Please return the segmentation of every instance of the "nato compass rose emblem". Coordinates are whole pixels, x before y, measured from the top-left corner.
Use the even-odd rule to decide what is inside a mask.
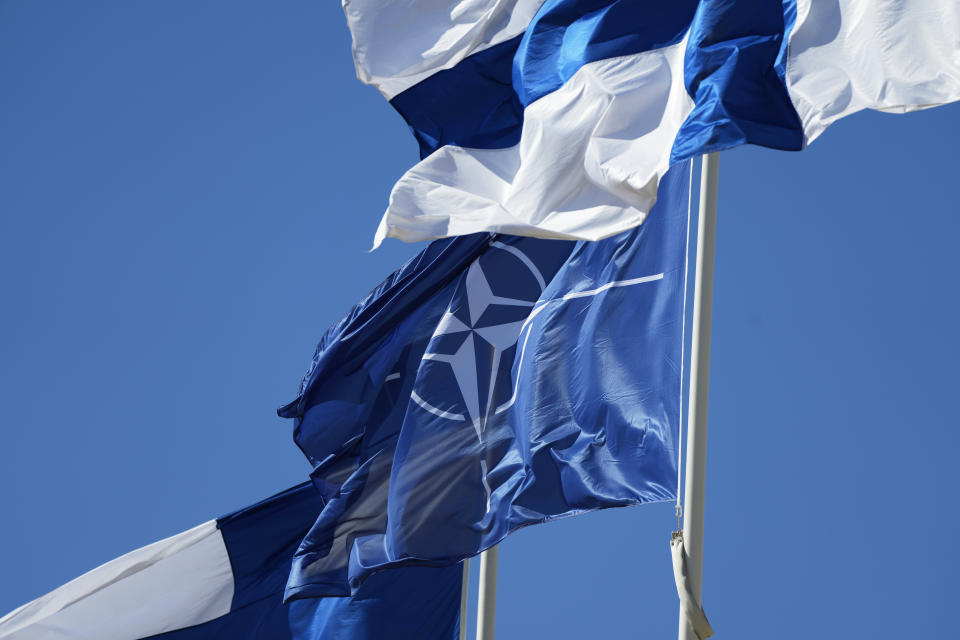
[[[471,265],[457,286],[424,354],[412,399],[426,411],[445,419],[472,424],[481,439],[488,418],[509,406],[513,391],[510,372],[522,327],[545,288],[543,275],[531,259],[517,247],[494,241],[489,250]]]

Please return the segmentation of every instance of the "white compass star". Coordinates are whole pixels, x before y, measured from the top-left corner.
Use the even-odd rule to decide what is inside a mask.
[[[462,284],[466,300],[466,323],[462,307],[456,307],[458,300],[457,293],[438,324],[431,341],[434,350],[424,354],[423,359],[448,363],[464,401],[467,417],[440,411],[414,393],[413,399],[430,412],[445,417],[470,421],[481,438],[485,420],[495,402],[496,379],[500,372],[500,362],[503,352],[516,344],[524,321],[536,300],[503,297],[495,294],[479,262],[474,262],[469,268]],[[437,348],[438,339],[448,336],[446,343],[449,348],[456,345],[459,337],[463,339],[452,353],[442,353]]]

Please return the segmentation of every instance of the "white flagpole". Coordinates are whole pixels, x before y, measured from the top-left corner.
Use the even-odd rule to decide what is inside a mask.
[[[481,554],[478,596],[477,629],[476,640],[494,640],[494,632],[496,597],[498,547],[494,546]]]
[[[683,538],[689,583],[697,602],[701,602],[704,526],[705,480],[707,441],[707,420],[713,290],[715,241],[718,192],[718,153],[703,155],[701,174],[692,335],[685,480],[685,491],[683,521]],[[698,640],[681,609],[679,625],[679,640]]]
[[[462,561],[462,573],[461,594],[460,607],[459,630],[459,640],[466,640],[467,631],[469,592],[470,566],[470,559],[467,558]]]

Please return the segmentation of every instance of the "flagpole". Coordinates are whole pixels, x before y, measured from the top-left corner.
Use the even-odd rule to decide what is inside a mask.
[[[718,153],[703,155],[701,174],[691,353],[691,363],[688,411],[687,443],[683,524],[683,539],[689,583],[697,602],[701,603],[704,528],[705,478],[707,443],[707,420],[715,245],[718,187]],[[679,640],[699,640],[681,610],[679,624]]]
[[[498,547],[494,546],[482,553],[480,558],[480,574],[478,592],[478,603],[476,640],[494,640],[494,632],[496,597]]]
[[[466,640],[468,615],[469,590],[470,568],[470,559],[467,558],[462,561],[462,571],[461,594],[459,625],[459,640]]]

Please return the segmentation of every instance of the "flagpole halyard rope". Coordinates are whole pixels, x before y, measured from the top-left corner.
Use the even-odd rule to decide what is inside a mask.
[[[703,549],[705,502],[705,483],[710,360],[710,351],[718,189],[718,153],[709,153],[702,157],[701,174],[691,336],[689,398],[685,455],[684,509],[682,533],[673,534],[673,542],[681,544],[674,556],[675,576],[682,605],[679,622],[679,640],[704,640],[713,633],[708,625],[699,624],[706,621],[701,609]]]
[[[677,481],[675,514],[677,521],[677,532],[682,530],[683,507],[681,502],[683,447],[684,388],[685,358],[686,307],[688,286],[689,256],[690,225],[692,216],[692,200],[694,168],[694,162],[691,158],[689,165],[688,200],[686,227],[686,235],[684,247],[684,268],[682,302],[681,339],[680,376],[680,394],[677,448]]]

